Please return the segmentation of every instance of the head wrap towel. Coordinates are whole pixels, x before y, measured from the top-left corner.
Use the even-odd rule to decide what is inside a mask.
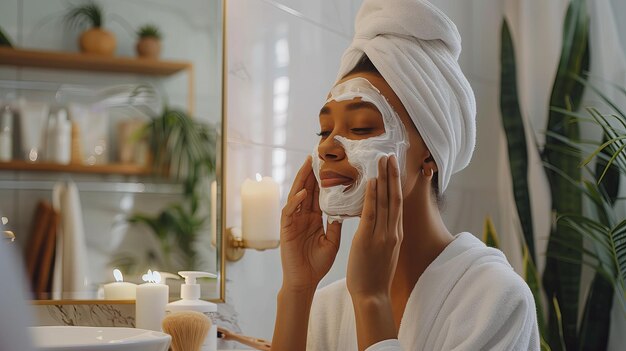
[[[337,80],[341,79],[352,70],[365,53],[380,73],[400,99],[437,164],[440,194],[445,190],[452,175],[466,167],[474,150],[476,134],[475,123],[476,108],[474,94],[457,61],[461,50],[461,38],[455,25],[446,15],[429,2],[420,0],[364,0],[355,22],[355,35],[350,47],[344,52]]]

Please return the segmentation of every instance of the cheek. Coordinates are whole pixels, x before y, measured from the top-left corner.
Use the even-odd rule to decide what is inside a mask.
[[[417,150],[411,145],[407,151],[406,155],[405,168],[406,176],[404,180],[403,189],[404,197],[407,197],[412,191],[417,181],[421,167]]]

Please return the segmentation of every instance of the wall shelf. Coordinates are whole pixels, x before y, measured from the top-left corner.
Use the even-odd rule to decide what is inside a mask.
[[[123,175],[149,175],[153,174],[151,169],[149,167],[131,164],[121,164],[91,165],[74,164],[66,165],[51,163],[31,163],[23,161],[12,161],[8,162],[0,162],[0,170],[11,171],[55,172],[64,173],[108,174]]]
[[[130,73],[159,76],[168,76],[183,71],[191,69],[192,64],[184,61],[166,61],[146,59],[142,59],[130,57],[110,57],[79,53],[9,48],[5,47],[0,47],[0,64],[5,65],[10,65],[22,67],[30,67],[87,71]]]

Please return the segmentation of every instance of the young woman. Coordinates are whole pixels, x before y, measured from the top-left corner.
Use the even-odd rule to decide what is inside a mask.
[[[528,286],[512,269],[500,251],[486,247],[470,233],[450,234],[440,215],[441,196],[452,174],[465,167],[471,157],[475,141],[475,105],[472,90],[459,68],[460,37],[453,23],[429,2],[416,0],[365,0],[357,16],[355,40],[344,55],[339,77],[320,113],[320,141],[313,159],[308,157],[295,179],[281,218],[281,249],[283,284],[278,296],[278,307],[272,350],[279,350],[539,350],[539,341],[534,300]],[[359,209],[361,219],[350,249],[346,278],[317,291],[317,285],[331,268],[340,245],[341,219],[352,215],[352,195],[363,204]],[[388,155],[374,158],[362,155],[379,147]],[[368,178],[369,163],[376,162],[378,176]],[[321,212],[328,214],[332,221],[324,228]],[[362,198],[355,194],[361,186],[365,189]],[[394,145],[408,145],[390,153]],[[341,208],[332,213],[333,200]]]

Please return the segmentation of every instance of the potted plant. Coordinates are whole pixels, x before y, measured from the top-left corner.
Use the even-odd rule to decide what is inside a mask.
[[[202,203],[206,200],[204,182],[215,174],[217,132],[214,126],[197,121],[183,111],[166,107],[161,114],[153,118],[136,137],[147,139],[154,158],[154,173],[163,175],[165,169],[170,179],[180,181],[183,185],[183,192],[181,200],[170,204],[156,215],[134,213],[126,220],[132,225],[143,225],[151,231],[160,245],[160,254],[148,250],[142,259],[129,255],[119,255],[113,263],[119,267],[123,267],[128,271],[142,271],[138,266],[142,261],[151,263],[161,270],[173,271],[198,268],[199,259],[194,245],[199,235],[205,227],[210,214]]]
[[[6,36],[2,30],[2,28],[0,28],[0,46],[3,46],[12,47],[12,44],[8,37],[9,36]]]
[[[138,40],[136,47],[136,51],[138,56],[142,58],[158,59],[161,51],[161,43],[162,33],[156,25],[151,24],[147,24],[140,27],[137,32]]]
[[[89,2],[84,4],[75,6],[69,9],[65,17],[67,24],[73,27],[89,27],[79,36],[79,45],[81,52],[85,53],[112,56],[116,48],[116,38],[112,33],[102,28],[104,21],[104,13],[100,5],[94,2]]]

